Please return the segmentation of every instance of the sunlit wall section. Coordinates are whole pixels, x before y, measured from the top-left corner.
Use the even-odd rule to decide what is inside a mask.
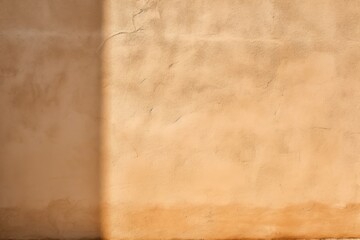
[[[360,6],[358,1],[318,0],[286,1],[276,0],[208,1],[204,0],[184,1],[105,1],[103,56],[103,151],[104,155],[103,180],[103,228],[105,238],[179,239],[293,237],[348,237],[360,235],[358,162],[360,137],[359,82],[360,31],[356,30],[355,19],[360,20]]]

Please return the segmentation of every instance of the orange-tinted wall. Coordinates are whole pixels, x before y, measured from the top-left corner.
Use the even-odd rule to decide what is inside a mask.
[[[104,30],[107,36],[121,32],[108,40],[104,47],[103,69],[104,135],[106,150],[103,179],[103,198],[108,204],[103,212],[104,234],[110,238],[149,239],[222,239],[302,237],[306,238],[337,237],[360,237],[359,173],[360,167],[360,0],[196,0],[162,1],[108,1],[104,7]]]
[[[105,1],[81,0],[0,0],[0,238],[90,238],[103,237],[109,239],[204,239],[360,237],[359,173],[360,143],[360,0],[113,0]]]
[[[68,238],[99,237],[99,151],[100,93],[101,61],[96,51],[101,39],[101,1],[83,0],[60,1],[32,0],[27,1],[15,0],[0,0],[0,238]]]

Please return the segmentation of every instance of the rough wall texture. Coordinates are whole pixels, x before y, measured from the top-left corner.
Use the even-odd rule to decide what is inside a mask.
[[[110,238],[191,239],[278,237],[360,237],[359,177],[360,141],[360,1],[318,0],[258,0],[224,1],[196,0],[174,1],[107,1],[104,7],[104,30],[109,38],[103,46],[103,86],[105,147],[104,188],[104,235]]]
[[[138,1],[115,0],[105,1],[81,0],[0,0],[0,238],[92,238],[100,235],[100,224],[103,238],[112,239],[210,239],[296,237],[360,237],[359,173],[360,145],[360,0],[201,0]],[[101,200],[103,205],[101,215],[98,206]]]
[[[101,61],[95,51],[101,39],[101,5],[100,1],[76,0],[69,1],[15,0],[0,0],[0,239],[17,238],[78,238],[99,236],[99,139],[100,73]]]

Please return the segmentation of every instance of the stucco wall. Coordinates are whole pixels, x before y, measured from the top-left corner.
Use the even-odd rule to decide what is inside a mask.
[[[0,5],[0,238],[78,238],[99,236],[99,147],[100,73],[101,61],[96,51],[101,39],[101,1],[76,0],[66,1],[53,1],[33,0],[25,1],[1,0]]]
[[[325,237],[360,237],[359,173],[360,139],[360,0],[150,0],[114,0],[104,1],[82,0],[0,0],[0,238],[93,238],[101,236],[108,239],[222,239],[288,237],[320,238]]]
[[[272,237],[360,237],[359,175],[360,139],[360,44],[360,1],[326,0],[279,0],[211,1],[205,0],[171,1],[114,1],[107,2],[104,9],[104,29],[108,37],[121,32],[107,41],[104,47],[104,88],[103,93],[106,142],[106,158],[103,195],[108,204],[104,212],[105,225],[104,234],[112,238],[187,239],[222,239]]]

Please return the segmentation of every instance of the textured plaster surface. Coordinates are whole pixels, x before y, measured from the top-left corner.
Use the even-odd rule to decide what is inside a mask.
[[[68,1],[54,1],[32,0],[26,1],[0,0],[0,239],[79,238],[99,236],[99,148],[100,60],[96,53],[96,49],[101,39],[101,2],[84,0]]]
[[[105,202],[103,214],[104,235],[110,238],[147,239],[212,239],[300,237],[304,238],[341,237],[360,237],[359,172],[360,142],[360,24],[360,1],[314,0],[288,1],[283,0],[213,1],[201,0],[185,1],[107,1],[104,7],[104,30],[107,41],[103,44],[103,77],[104,127],[104,171],[103,194]]]
[[[339,238],[360,236],[359,172],[360,146],[360,0],[146,0],[114,0],[104,1],[82,0],[0,0],[0,239],[88,238],[125,239],[235,239],[258,238]]]

